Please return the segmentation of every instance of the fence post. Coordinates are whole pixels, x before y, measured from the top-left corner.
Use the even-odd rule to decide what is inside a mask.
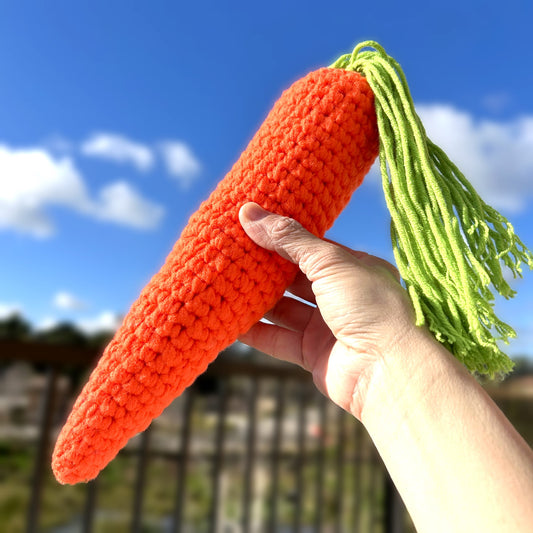
[[[384,529],[385,533],[403,533],[404,529],[404,518],[405,508],[402,500],[389,474],[385,470],[384,488],[385,486],[384,511]]]
[[[146,474],[149,457],[150,434],[153,425],[149,425],[140,436],[140,441],[138,453],[138,460],[134,493],[131,529],[132,533],[140,533],[143,529],[142,520],[144,495],[146,484]]]
[[[256,457],[257,435],[257,409],[259,386],[259,381],[257,376],[253,376],[250,385],[250,396],[248,399],[248,411],[247,416],[248,430],[246,442],[245,462],[244,475],[242,529],[243,533],[249,533],[252,528],[252,508],[254,501],[255,488],[254,483],[254,469]]]
[[[296,482],[295,485],[295,502],[293,531],[296,533],[301,533],[302,529],[302,522],[304,494],[305,487],[304,472],[306,461],[306,446],[307,408],[307,404],[309,396],[309,388],[307,383],[300,383],[300,387],[298,403],[297,451],[295,459]]]
[[[217,417],[217,422],[215,438],[215,449],[213,453],[212,478],[213,489],[211,505],[208,515],[208,533],[219,533],[221,520],[222,488],[221,486],[224,463],[224,447],[226,431],[226,419],[229,395],[228,384],[220,380],[220,393]]]
[[[315,516],[314,525],[315,531],[319,533],[323,531],[324,513],[324,489],[326,461],[326,443],[327,421],[327,411],[328,405],[326,397],[320,393],[318,396],[319,422],[319,430],[317,446],[315,454],[317,473],[315,483]]]
[[[56,391],[56,384],[58,373],[56,366],[49,366],[47,370],[46,390],[45,388],[41,412],[39,418],[39,435],[32,479],[30,502],[28,509],[26,533],[34,533],[38,531],[38,527],[41,507],[42,493],[44,478],[44,468],[49,455],[50,432],[53,420],[53,415]]]
[[[82,533],[90,533],[93,531],[95,512],[97,496],[97,492],[98,478],[95,478],[87,484],[86,500],[83,514],[82,523]]]
[[[195,399],[195,394],[196,388],[190,387],[185,394],[184,403],[182,411],[181,436],[180,442],[179,467],[177,482],[175,504],[173,519],[173,525],[171,531],[174,533],[181,533],[184,529],[184,511],[187,476],[191,443],[192,418]]]

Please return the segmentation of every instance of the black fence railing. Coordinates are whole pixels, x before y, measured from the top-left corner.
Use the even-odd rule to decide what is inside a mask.
[[[98,355],[95,351],[33,343],[0,342],[0,360],[5,375],[8,361],[24,361],[38,371],[39,416],[32,422],[38,424],[37,436],[0,435],[2,454],[0,504],[2,531],[46,532],[51,533],[127,531],[136,532],[224,533],[243,532],[397,532],[410,530],[408,517],[372,443],[361,425],[317,392],[308,374],[294,366],[275,364],[257,354],[254,359],[227,351],[143,433],[133,438],[112,463],[91,483],[73,486],[60,486],[51,476],[50,459],[53,444],[79,386]],[[25,424],[24,415],[19,413],[18,426]],[[3,420],[4,430],[11,421]]]

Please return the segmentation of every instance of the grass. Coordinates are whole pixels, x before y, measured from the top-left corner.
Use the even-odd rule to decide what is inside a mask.
[[[338,472],[336,415],[326,417],[332,427],[325,427],[324,472],[321,478],[317,467],[317,438],[307,434],[304,461],[301,524],[313,525],[320,511],[324,524],[333,525],[342,509],[341,525],[345,531],[380,531],[384,496],[383,468],[362,428],[351,421],[346,424],[343,496],[342,506],[337,499]],[[133,453],[121,453],[98,477],[94,531],[98,533],[128,533],[131,525],[138,460]],[[25,531],[33,469],[34,447],[0,441],[0,533],[19,533]],[[177,461],[153,455],[148,463],[143,503],[143,531],[149,533],[162,531],[162,520],[170,518],[174,512],[179,465]],[[80,522],[88,495],[86,485],[60,486],[47,469],[43,491],[39,529],[43,533],[49,533],[59,526]],[[194,460],[188,465],[184,519],[194,532],[206,531],[212,500],[212,465],[209,457],[198,458],[193,445],[191,456]],[[277,523],[290,526],[294,520],[298,473],[295,447],[289,452],[290,442],[283,440],[283,453],[279,467],[279,486],[277,494]],[[244,455],[226,456],[224,473],[222,479],[222,515],[230,522],[238,524],[242,518]],[[255,522],[266,523],[272,508],[271,496],[272,462],[268,450],[269,442],[257,441],[267,453],[256,458],[252,514]],[[199,401],[193,414],[193,433],[203,444],[212,443],[216,424],[213,418],[208,416],[205,404]],[[531,404],[508,403],[501,407],[531,443]],[[165,428],[165,435],[178,435],[178,427]],[[317,489],[320,485],[323,498],[318,506]],[[272,416],[271,412],[261,415],[260,422]],[[230,436],[235,429],[228,425],[226,434]]]
[[[98,477],[95,523],[96,533],[127,533],[130,529],[133,507],[137,458],[130,454],[120,454]],[[0,521],[2,533],[18,533],[24,531],[28,504],[32,469],[32,449],[13,447],[0,444]],[[156,457],[151,459],[147,470],[143,510],[143,531],[155,533],[162,530],[162,519],[172,516],[175,504],[178,467],[175,462]],[[75,524],[83,514],[87,493],[87,485],[59,486],[48,471],[44,486],[39,528],[44,533],[67,524]],[[211,490],[212,475],[210,462],[197,460],[189,465],[184,514],[185,521],[197,532],[206,531],[212,497]],[[242,510],[242,462],[227,466],[223,479],[223,516],[233,523],[240,523]],[[294,493],[296,481],[293,458],[287,457],[280,464],[280,473],[278,507],[278,523],[290,525],[294,519]],[[270,462],[268,457],[256,462],[256,474],[263,473],[255,477],[256,517],[264,522],[270,511]],[[302,523],[312,524],[317,516],[315,498],[318,473],[311,454],[303,472],[304,484]],[[330,523],[338,511],[335,495],[336,476],[332,466],[335,458],[332,450],[326,450],[327,471],[324,479],[322,512],[325,523]],[[381,465],[368,464],[363,472],[361,495],[369,493],[361,499],[362,523],[371,520],[370,511],[381,499],[380,491],[372,493],[374,475],[381,476]],[[346,490],[352,491],[357,465],[348,463]],[[353,524],[353,518],[347,516],[345,522]]]

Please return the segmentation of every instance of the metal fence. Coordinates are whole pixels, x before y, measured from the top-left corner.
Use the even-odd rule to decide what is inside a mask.
[[[408,517],[375,449],[362,426],[316,391],[308,374],[293,366],[275,364],[255,353],[254,357],[237,355],[231,349],[222,354],[201,378],[169,407],[145,432],[135,437],[94,482],[73,487],[57,485],[50,472],[51,449],[76,392],[98,355],[94,350],[30,343],[1,342],[0,361],[23,360],[35,365],[43,378],[36,436],[30,443],[31,469],[24,478],[26,494],[18,504],[21,519],[6,522],[1,531],[48,532],[52,533],[126,531],[137,532],[224,533],[251,532],[398,532],[410,529]],[[8,490],[0,491],[0,509],[2,497],[14,499]],[[5,474],[0,482],[9,486],[12,481]]]

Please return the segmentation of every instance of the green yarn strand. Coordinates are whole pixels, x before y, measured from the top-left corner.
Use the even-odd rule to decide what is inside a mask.
[[[513,329],[498,318],[494,311],[494,290],[507,299],[515,294],[504,277],[502,266],[508,269],[514,277],[521,277],[523,263],[533,270],[533,254],[523,244],[507,219],[483,201],[462,173],[439,147],[429,140],[415,109],[405,76],[399,64],[377,43],[368,41],[358,45],[352,53],[341,57],[330,67],[356,71],[365,76],[374,94],[380,141],[380,165],[384,194],[391,217],[391,238],[396,262],[415,309],[417,325],[426,325],[439,341],[444,345],[473,372],[492,377],[505,375],[512,370],[513,362],[499,349],[498,340],[506,343],[516,335]]]

